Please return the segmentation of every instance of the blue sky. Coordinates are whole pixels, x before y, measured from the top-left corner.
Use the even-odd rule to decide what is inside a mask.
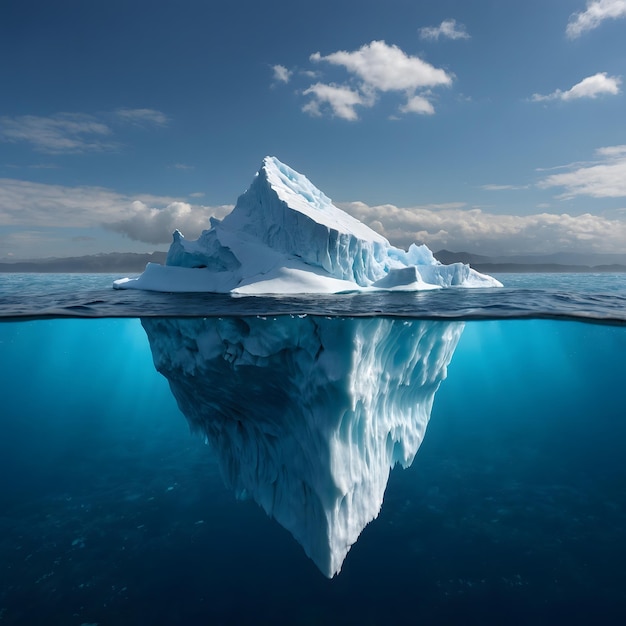
[[[400,245],[426,242],[431,248],[492,254],[545,253],[561,251],[626,252],[626,0],[412,0],[226,1],[3,1],[0,10],[0,260],[167,248],[174,227],[195,238],[213,215],[223,217],[251,181],[265,155],[273,155],[305,175],[340,206]]]

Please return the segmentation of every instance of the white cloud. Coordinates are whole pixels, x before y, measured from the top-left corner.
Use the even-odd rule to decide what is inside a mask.
[[[477,209],[454,208],[438,210],[422,207],[401,208],[391,205],[370,206],[361,202],[352,202],[339,205],[345,210],[385,236],[394,244],[406,248],[413,242],[424,243],[434,251],[445,248],[455,251],[481,251],[486,254],[496,255],[542,253],[558,251],[623,252],[626,235],[626,221],[608,219],[602,216],[587,214],[577,216],[542,213],[525,216],[493,214]]]
[[[595,153],[603,159],[595,163],[582,166],[575,164],[569,167],[564,167],[570,171],[549,175],[538,183],[539,188],[548,188],[559,187],[564,190],[557,198],[566,199],[581,196],[586,196],[598,198],[609,198],[626,197],[626,146],[620,145],[600,148]]]
[[[549,95],[533,94],[532,101],[539,102],[539,101],[560,100],[565,101],[583,98],[590,98],[594,99],[600,95],[606,94],[615,95],[620,93],[619,87],[621,83],[621,78],[613,76],[608,76],[606,72],[602,72],[585,78],[567,91],[562,91],[558,89]]]
[[[273,77],[274,81],[279,82],[288,83],[290,80],[293,72],[289,70],[285,66],[281,65],[272,66],[273,73]]]
[[[595,151],[598,156],[611,157],[618,157],[623,155],[626,156],[626,145],[618,145],[614,146],[603,147],[599,148]]]
[[[424,27],[419,29],[420,38],[428,40],[438,40],[440,37],[454,40],[463,39],[469,39],[470,37],[463,24],[457,24],[456,19],[448,19],[443,21],[439,26],[431,27]]]
[[[539,167],[535,168],[535,171],[540,172],[557,171],[555,170],[571,169],[575,167],[582,167],[590,163],[589,161],[580,161],[564,165],[560,165],[547,167]]]
[[[321,115],[325,104],[329,105],[334,115],[352,121],[358,119],[355,106],[371,107],[376,103],[379,92],[402,92],[407,102],[398,109],[403,113],[434,114],[434,108],[429,99],[431,95],[430,88],[451,85],[452,77],[443,70],[435,67],[415,56],[408,55],[396,45],[389,45],[382,41],[373,41],[354,51],[338,51],[324,56],[317,52],[310,56],[310,60],[316,63],[324,62],[344,68],[349,74],[350,83],[342,84],[318,82],[303,91],[303,94],[313,96],[309,103],[303,107],[304,111],[314,115]]]
[[[420,114],[426,114],[431,115],[435,113],[435,110],[431,102],[424,97],[419,95],[416,95],[409,98],[406,104],[400,107],[400,111],[404,113],[410,112]]]
[[[173,229],[178,228],[187,236],[195,238],[209,225],[209,218],[213,216],[220,218],[229,213],[233,206],[226,205],[214,207],[188,204],[172,197],[144,195],[130,196],[99,187],[70,187],[59,185],[50,185],[13,179],[0,179],[0,226],[18,226],[26,228],[84,228],[103,227],[123,234],[135,240],[150,243],[170,243]]]
[[[597,28],[604,20],[626,17],[626,0],[591,0],[587,2],[586,10],[571,15],[566,30],[567,36],[572,39],[579,37],[583,32]]]
[[[80,153],[94,151],[105,151],[114,149],[118,146],[107,138],[113,132],[107,125],[92,116],[79,113],[61,113],[50,117],[44,117],[29,115],[10,117],[6,116],[0,117],[0,140],[11,143],[25,142],[30,144],[38,151],[51,154],[70,153]]]
[[[346,86],[338,86],[334,84],[328,84],[316,83],[304,91],[302,95],[314,95],[313,99],[303,107],[303,111],[307,112],[315,116],[321,116],[324,105],[328,105],[332,111],[334,116],[351,121],[357,120],[358,116],[354,108],[359,105],[364,106],[367,102],[359,92],[353,90]]]
[[[112,127],[104,120],[119,121],[139,126],[153,125],[162,126],[167,123],[167,118],[163,113],[150,109],[117,109],[113,115],[104,113],[98,116],[81,113],[59,113],[47,117],[30,115],[10,117],[6,116],[0,117],[0,141],[11,143],[29,143],[36,151],[51,154],[74,154],[109,151],[119,149],[120,144],[110,138],[113,133]]]
[[[231,211],[232,206],[212,207],[195,207],[188,203],[179,201],[171,202],[167,206],[159,208],[149,206],[140,200],[136,200],[131,203],[126,212],[128,216],[116,221],[108,222],[102,225],[106,228],[125,235],[134,240],[153,244],[167,243],[171,241],[172,232],[177,229],[190,238],[197,238],[202,230],[209,227],[209,219],[212,215],[220,218]]]
[[[316,62],[323,61],[343,67],[351,73],[356,75],[368,86],[381,91],[411,91],[420,88],[451,84],[451,78],[444,70],[436,68],[417,57],[408,55],[395,45],[389,45],[382,41],[373,41],[352,52],[340,51],[323,56],[318,52],[311,55],[310,59]]]

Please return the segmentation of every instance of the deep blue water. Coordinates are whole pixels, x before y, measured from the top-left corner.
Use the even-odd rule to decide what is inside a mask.
[[[107,276],[0,276],[0,375],[2,394],[0,425],[0,624],[619,624],[626,623],[626,418],[624,356],[626,352],[626,283],[620,275],[511,276],[505,292],[448,292],[444,295],[368,299],[349,297],[317,301],[187,298],[172,301],[163,295],[109,291]],[[444,381],[436,394],[427,434],[410,469],[393,469],[379,517],[368,525],[349,553],[337,578],[324,578],[293,538],[251,501],[239,501],[224,487],[212,449],[191,433],[165,379],[156,370],[139,315],[196,314],[202,306],[208,315],[235,315],[280,312],[356,315],[377,313],[430,318],[462,318],[467,320]]]

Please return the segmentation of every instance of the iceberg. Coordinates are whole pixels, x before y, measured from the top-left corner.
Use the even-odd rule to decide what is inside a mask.
[[[273,318],[251,317],[197,318],[142,318],[142,324],[148,337],[156,369],[166,377],[177,403],[193,430],[203,436],[213,451],[226,484],[240,498],[251,498],[293,535],[322,573],[330,578],[340,572],[343,561],[365,526],[379,515],[391,468],[396,465],[410,466],[424,437],[434,399],[465,325],[461,322],[412,320],[388,318],[335,318],[285,315]]]
[[[387,239],[337,207],[304,176],[273,157],[267,156],[247,191],[240,196],[233,210],[222,220],[211,218],[209,227],[194,241],[188,241],[176,230],[164,265],[149,263],[140,277],[115,280],[113,287],[121,289],[139,289],[168,292],[204,292],[252,295],[322,293],[328,294],[373,290],[398,290],[411,291],[455,287],[494,287],[502,285],[496,279],[480,273],[461,263],[442,265],[425,245],[412,244],[407,251],[393,246]]]

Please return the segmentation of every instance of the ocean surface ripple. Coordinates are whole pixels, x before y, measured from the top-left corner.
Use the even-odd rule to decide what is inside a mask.
[[[353,293],[338,295],[324,295],[265,297],[237,297],[226,294],[173,294],[128,290],[113,290],[112,281],[120,276],[111,274],[16,274],[0,274],[0,318],[15,319],[31,318],[166,317],[215,317],[231,315],[263,315],[388,316],[421,319],[520,319],[524,318],[565,319],[614,324],[626,324],[626,274],[504,274],[495,276],[505,285],[503,289],[446,289],[428,292],[390,292],[369,294]]]

